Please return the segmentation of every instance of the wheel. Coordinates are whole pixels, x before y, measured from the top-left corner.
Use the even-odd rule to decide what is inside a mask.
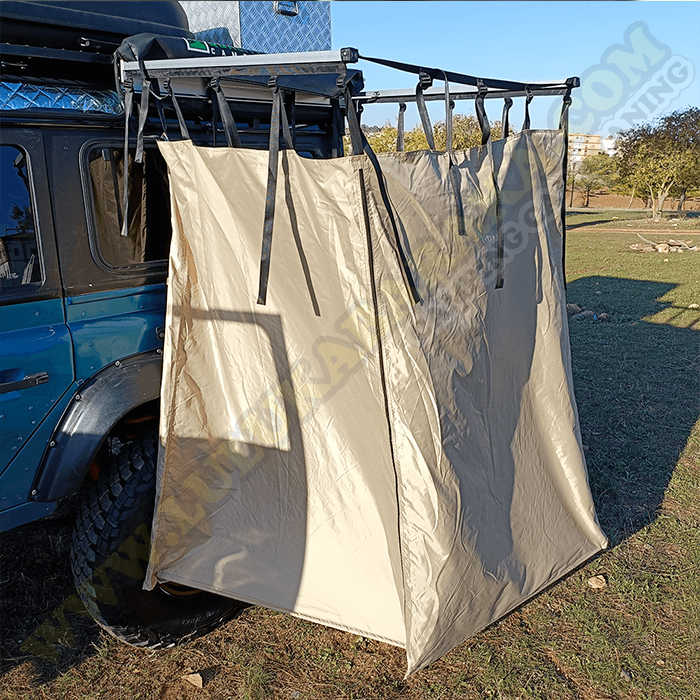
[[[165,648],[210,631],[245,607],[244,603],[210,593],[175,584],[163,584],[147,592],[142,587],[149,556],[151,523],[154,509],[157,445],[155,430],[149,430],[122,445],[118,453],[111,456],[108,467],[101,472],[86,496],[73,533],[71,565],[77,590],[87,609],[99,625],[117,638],[131,645],[150,648]]]

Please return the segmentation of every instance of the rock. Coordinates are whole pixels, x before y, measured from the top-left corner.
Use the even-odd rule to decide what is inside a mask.
[[[595,590],[599,590],[603,589],[607,587],[607,582],[605,576],[601,575],[597,575],[588,579],[588,583],[589,587]]]
[[[663,243],[657,245],[657,251],[660,253],[665,254],[669,253],[670,249],[669,245],[665,243]]]
[[[676,253],[680,251],[681,250],[680,247],[672,246],[670,248],[670,252],[672,253]]]
[[[642,251],[645,252],[656,252],[656,248],[653,245],[649,244],[644,244],[642,247]]]
[[[586,310],[581,313],[581,314],[582,317],[587,318],[593,318],[595,315],[593,311],[590,310]]]
[[[669,259],[667,258],[662,261],[664,262],[669,262]]]
[[[572,314],[577,314],[582,312],[582,308],[578,305],[574,303],[570,303],[566,305],[567,313]]]
[[[696,309],[700,308],[700,305],[696,303],[692,303],[687,307],[690,309]]]
[[[203,687],[203,683],[202,676],[198,673],[193,673],[183,676],[181,679],[185,681],[196,687],[201,688]]]
[[[620,669],[620,677],[624,680],[628,682],[631,682],[632,678],[632,676],[630,672],[624,669]]]
[[[609,321],[610,319],[610,315],[607,313],[604,312],[598,315],[598,319],[602,321]]]

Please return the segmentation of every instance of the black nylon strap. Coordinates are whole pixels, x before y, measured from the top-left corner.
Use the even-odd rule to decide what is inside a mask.
[[[117,211],[118,222],[120,230],[121,231],[123,227],[123,217],[121,204],[119,200],[120,196],[118,179],[117,166],[114,156],[113,149],[104,149],[107,150],[109,155],[109,160],[115,199]]]
[[[364,151],[373,166],[377,177],[381,198],[388,215],[394,236],[396,248],[404,281],[415,304],[421,300],[402,245],[392,206],[387,192],[383,174],[377,157],[359,127],[359,122],[349,90],[346,93],[346,114],[351,135],[356,132],[360,140],[361,149],[356,155]]]
[[[564,183],[561,207],[562,235],[562,274],[565,290],[567,289],[566,274],[566,182],[568,171],[568,145],[569,123],[568,116],[570,106],[572,102],[571,95],[571,88],[569,87],[563,98],[563,103],[559,123],[559,129],[564,131],[563,179]]]
[[[490,124],[485,110],[484,99],[488,89],[481,79],[477,79],[478,93],[475,99],[475,107],[477,119],[482,133],[482,145],[485,145],[489,141],[491,134]]]
[[[287,149],[293,149],[293,136],[290,127],[286,110],[282,91],[280,91],[280,120],[283,140]]]
[[[505,97],[504,100],[504,104],[501,123],[502,125],[502,133],[501,138],[508,138],[510,129],[509,124],[509,112],[513,104],[513,101],[511,97]]]
[[[162,102],[164,98],[160,92],[159,82],[157,79],[151,82],[150,87],[151,94],[155,99],[155,103],[162,129],[163,130],[160,138],[164,140],[168,140],[168,130]]]
[[[416,65],[361,55],[360,59],[383,65],[417,75],[423,73],[437,80],[447,79],[451,82],[459,84],[477,86],[479,79],[487,88],[506,90],[525,90],[526,84],[521,82],[500,80],[488,78],[481,79],[474,76],[438,69],[421,67]],[[537,88],[561,87],[561,82],[538,84]]]
[[[180,132],[183,139],[189,140],[190,136],[180,107],[172,88],[170,79],[165,80],[165,86],[172,101],[173,105],[178,121]]]
[[[529,105],[532,100],[534,96],[528,85],[525,89],[527,94],[525,101],[525,116],[523,125],[522,130],[530,130],[530,124]]]
[[[134,160],[137,164],[143,162],[143,137],[145,125],[147,119],[150,91],[150,81],[144,77],[142,80],[142,87],[141,98],[139,106],[139,114],[136,151]]]
[[[271,117],[269,143],[268,173],[265,206],[259,280],[259,287],[257,303],[265,306],[268,286],[271,249],[274,219],[278,165],[281,101],[281,95],[279,89],[275,89],[273,93],[273,101]]]
[[[296,92],[289,92],[290,121],[291,131],[291,142],[289,146],[290,148],[294,149],[296,142]]]
[[[426,104],[424,96],[424,87],[430,87],[432,81],[427,74],[421,74],[416,89],[416,101],[424,133],[430,150],[436,150],[433,130]]]
[[[221,88],[219,78],[212,79],[210,84],[216,95],[219,113],[220,113],[228,147],[234,147],[241,148],[242,145],[236,124],[225,96]]]
[[[124,237],[128,237],[128,171],[129,124],[133,106],[134,89],[133,82],[130,78],[125,84],[125,93],[124,97],[125,109],[125,126],[123,156],[124,165],[123,186],[123,201],[122,205],[123,219],[120,235]]]
[[[212,130],[213,146],[217,148],[217,138],[219,115],[218,99],[215,97],[215,93],[214,89],[210,86],[208,91],[208,95],[210,96],[212,107]]]
[[[406,103],[400,102],[399,105],[399,110],[397,126],[397,152],[405,152],[405,119]]]
[[[453,119],[452,112],[453,114],[454,102],[450,99],[449,82],[445,76],[445,110],[446,118],[445,116],[446,124],[446,151],[450,153],[453,149]]]
[[[340,108],[340,101],[337,99],[331,99],[332,113],[332,156],[334,159],[343,155],[343,144],[339,127],[342,118]]]
[[[449,82],[445,76],[444,81],[445,85],[446,139],[446,150],[449,160],[449,179],[454,199],[455,215],[459,236],[466,236],[466,231],[463,204],[461,193],[460,181],[458,169],[453,160],[453,115],[454,103],[451,99],[449,89]]]
[[[558,128],[565,131],[568,137],[568,117],[569,109],[572,103],[571,92],[571,88],[568,88],[566,92],[563,97],[563,101]],[[567,140],[567,146],[568,144],[568,138]]]
[[[355,109],[355,105],[352,99],[352,96],[349,90],[346,90],[345,100],[346,108],[346,114],[350,135],[350,139],[352,151],[352,155],[360,155],[363,151],[363,144],[364,142],[363,135],[360,129],[359,122]]]
[[[449,174],[450,183],[454,198],[455,206],[455,214],[459,236],[466,236],[466,231],[463,204],[457,166],[452,161],[452,153],[448,154],[450,159]]]
[[[495,289],[502,289],[504,282],[504,234],[502,216],[501,197],[496,174],[494,171],[493,176],[494,185],[496,192],[496,217],[497,221],[496,258],[496,276]]]

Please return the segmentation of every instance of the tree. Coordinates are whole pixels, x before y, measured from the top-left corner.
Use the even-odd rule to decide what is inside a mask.
[[[654,220],[659,222],[665,201],[674,187],[686,190],[700,185],[700,109],[694,107],[670,113],[652,123],[646,123],[620,133],[616,145],[620,158],[620,177],[638,191],[647,193],[651,202]]]
[[[617,172],[616,161],[606,153],[600,153],[595,155],[590,155],[583,160],[577,168],[576,173],[580,187],[585,191],[586,197],[584,206],[588,208],[590,201],[590,194],[592,190],[609,189],[614,186]]]
[[[671,194],[679,198],[678,211],[682,210],[688,191],[700,188],[700,108],[692,107],[685,110],[679,110],[671,113],[662,119],[661,125],[664,130],[675,142],[679,148],[687,151],[691,157],[685,159],[679,170],[678,178],[672,187]]]
[[[461,150],[481,146],[482,136],[478,121],[474,115],[467,115],[455,114],[453,118],[453,148]],[[388,122],[379,131],[365,132],[369,144],[376,153],[392,151],[396,151],[397,137],[397,129]],[[429,146],[422,126],[418,125],[404,133],[405,151],[427,150]],[[433,125],[433,134],[437,151],[444,151],[446,147],[446,124],[443,120]],[[491,124],[492,138],[497,139],[501,138],[502,124],[498,121]]]
[[[34,234],[34,220],[30,205],[22,207],[13,202],[10,216],[17,224],[15,234],[26,238],[26,234]]]
[[[567,175],[566,186],[571,188],[570,191],[570,196],[569,207],[573,207],[574,193],[576,184],[578,177],[578,162],[573,162],[575,161],[571,160],[567,162]]]

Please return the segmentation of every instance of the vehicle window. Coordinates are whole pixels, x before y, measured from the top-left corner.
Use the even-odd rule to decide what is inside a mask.
[[[95,147],[88,152],[90,187],[92,197],[93,233],[100,259],[110,267],[119,268],[165,260],[168,256],[171,233],[169,196],[166,164],[156,148],[146,149],[143,163],[134,163],[132,153],[128,158],[128,186],[129,192],[126,215],[128,222],[128,236],[121,236],[124,215],[123,206],[124,162],[122,149],[110,147]]]
[[[28,169],[27,154],[17,146],[1,145],[0,153],[0,295],[16,291],[26,291],[41,284],[42,277]]]

